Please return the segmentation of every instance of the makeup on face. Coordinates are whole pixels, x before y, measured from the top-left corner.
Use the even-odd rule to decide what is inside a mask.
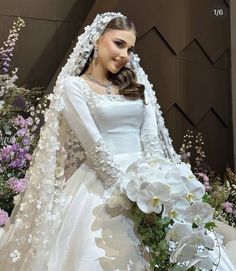
[[[115,73],[117,72],[129,62],[130,55],[134,50],[134,46],[136,38],[136,37],[133,31],[125,30],[112,30],[105,33],[100,45],[101,51],[100,50],[101,61],[102,65],[107,69],[112,72]]]

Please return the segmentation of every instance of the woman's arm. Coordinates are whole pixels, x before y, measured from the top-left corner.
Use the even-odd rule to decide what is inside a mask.
[[[119,167],[119,165],[114,162],[113,158],[100,133],[88,108],[80,82],[77,77],[69,77],[64,80],[64,94],[63,98],[65,106],[63,110],[63,114],[69,125],[80,141],[85,151],[86,156],[92,163],[96,172],[98,178],[100,178],[105,188],[107,188],[116,183],[123,173]]]
[[[164,153],[160,143],[159,141],[158,134],[157,124],[155,111],[151,103],[148,99],[146,92],[145,98],[148,103],[147,105],[144,105],[144,112],[143,121],[141,127],[140,135],[143,152],[146,157],[164,157]]]

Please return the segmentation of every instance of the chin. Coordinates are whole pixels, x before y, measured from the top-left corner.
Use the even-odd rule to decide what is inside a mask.
[[[113,74],[119,73],[118,72],[122,69],[118,68],[120,69],[116,68],[112,68],[108,69],[109,72]]]

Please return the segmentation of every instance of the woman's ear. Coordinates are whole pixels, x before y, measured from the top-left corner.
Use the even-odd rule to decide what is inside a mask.
[[[97,47],[101,42],[103,39],[103,35],[101,35],[96,42]]]

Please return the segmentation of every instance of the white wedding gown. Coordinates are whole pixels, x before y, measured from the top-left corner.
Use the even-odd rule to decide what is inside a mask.
[[[106,207],[105,202],[111,193],[113,188],[105,189],[102,182],[106,185],[111,180],[117,180],[130,164],[148,153],[161,152],[156,136],[157,130],[153,121],[154,116],[149,106],[144,105],[142,100],[131,100],[119,95],[104,95],[93,92],[84,79],[76,76],[72,76],[65,80],[65,95],[64,100],[65,108],[63,113],[71,128],[78,137],[84,148],[88,159],[81,165],[67,181],[65,191],[67,195],[71,196],[71,199],[65,207],[66,211],[56,239],[50,252],[50,256],[43,270],[32,265],[32,271],[124,271],[132,270],[137,271],[145,270],[146,262],[143,258],[139,249],[139,241],[133,230],[133,224],[128,212],[119,213]],[[236,271],[229,260],[222,247],[220,264],[217,270],[222,271]],[[0,271],[12,271],[9,269],[5,270],[0,267]],[[213,251],[212,258],[218,257]]]

